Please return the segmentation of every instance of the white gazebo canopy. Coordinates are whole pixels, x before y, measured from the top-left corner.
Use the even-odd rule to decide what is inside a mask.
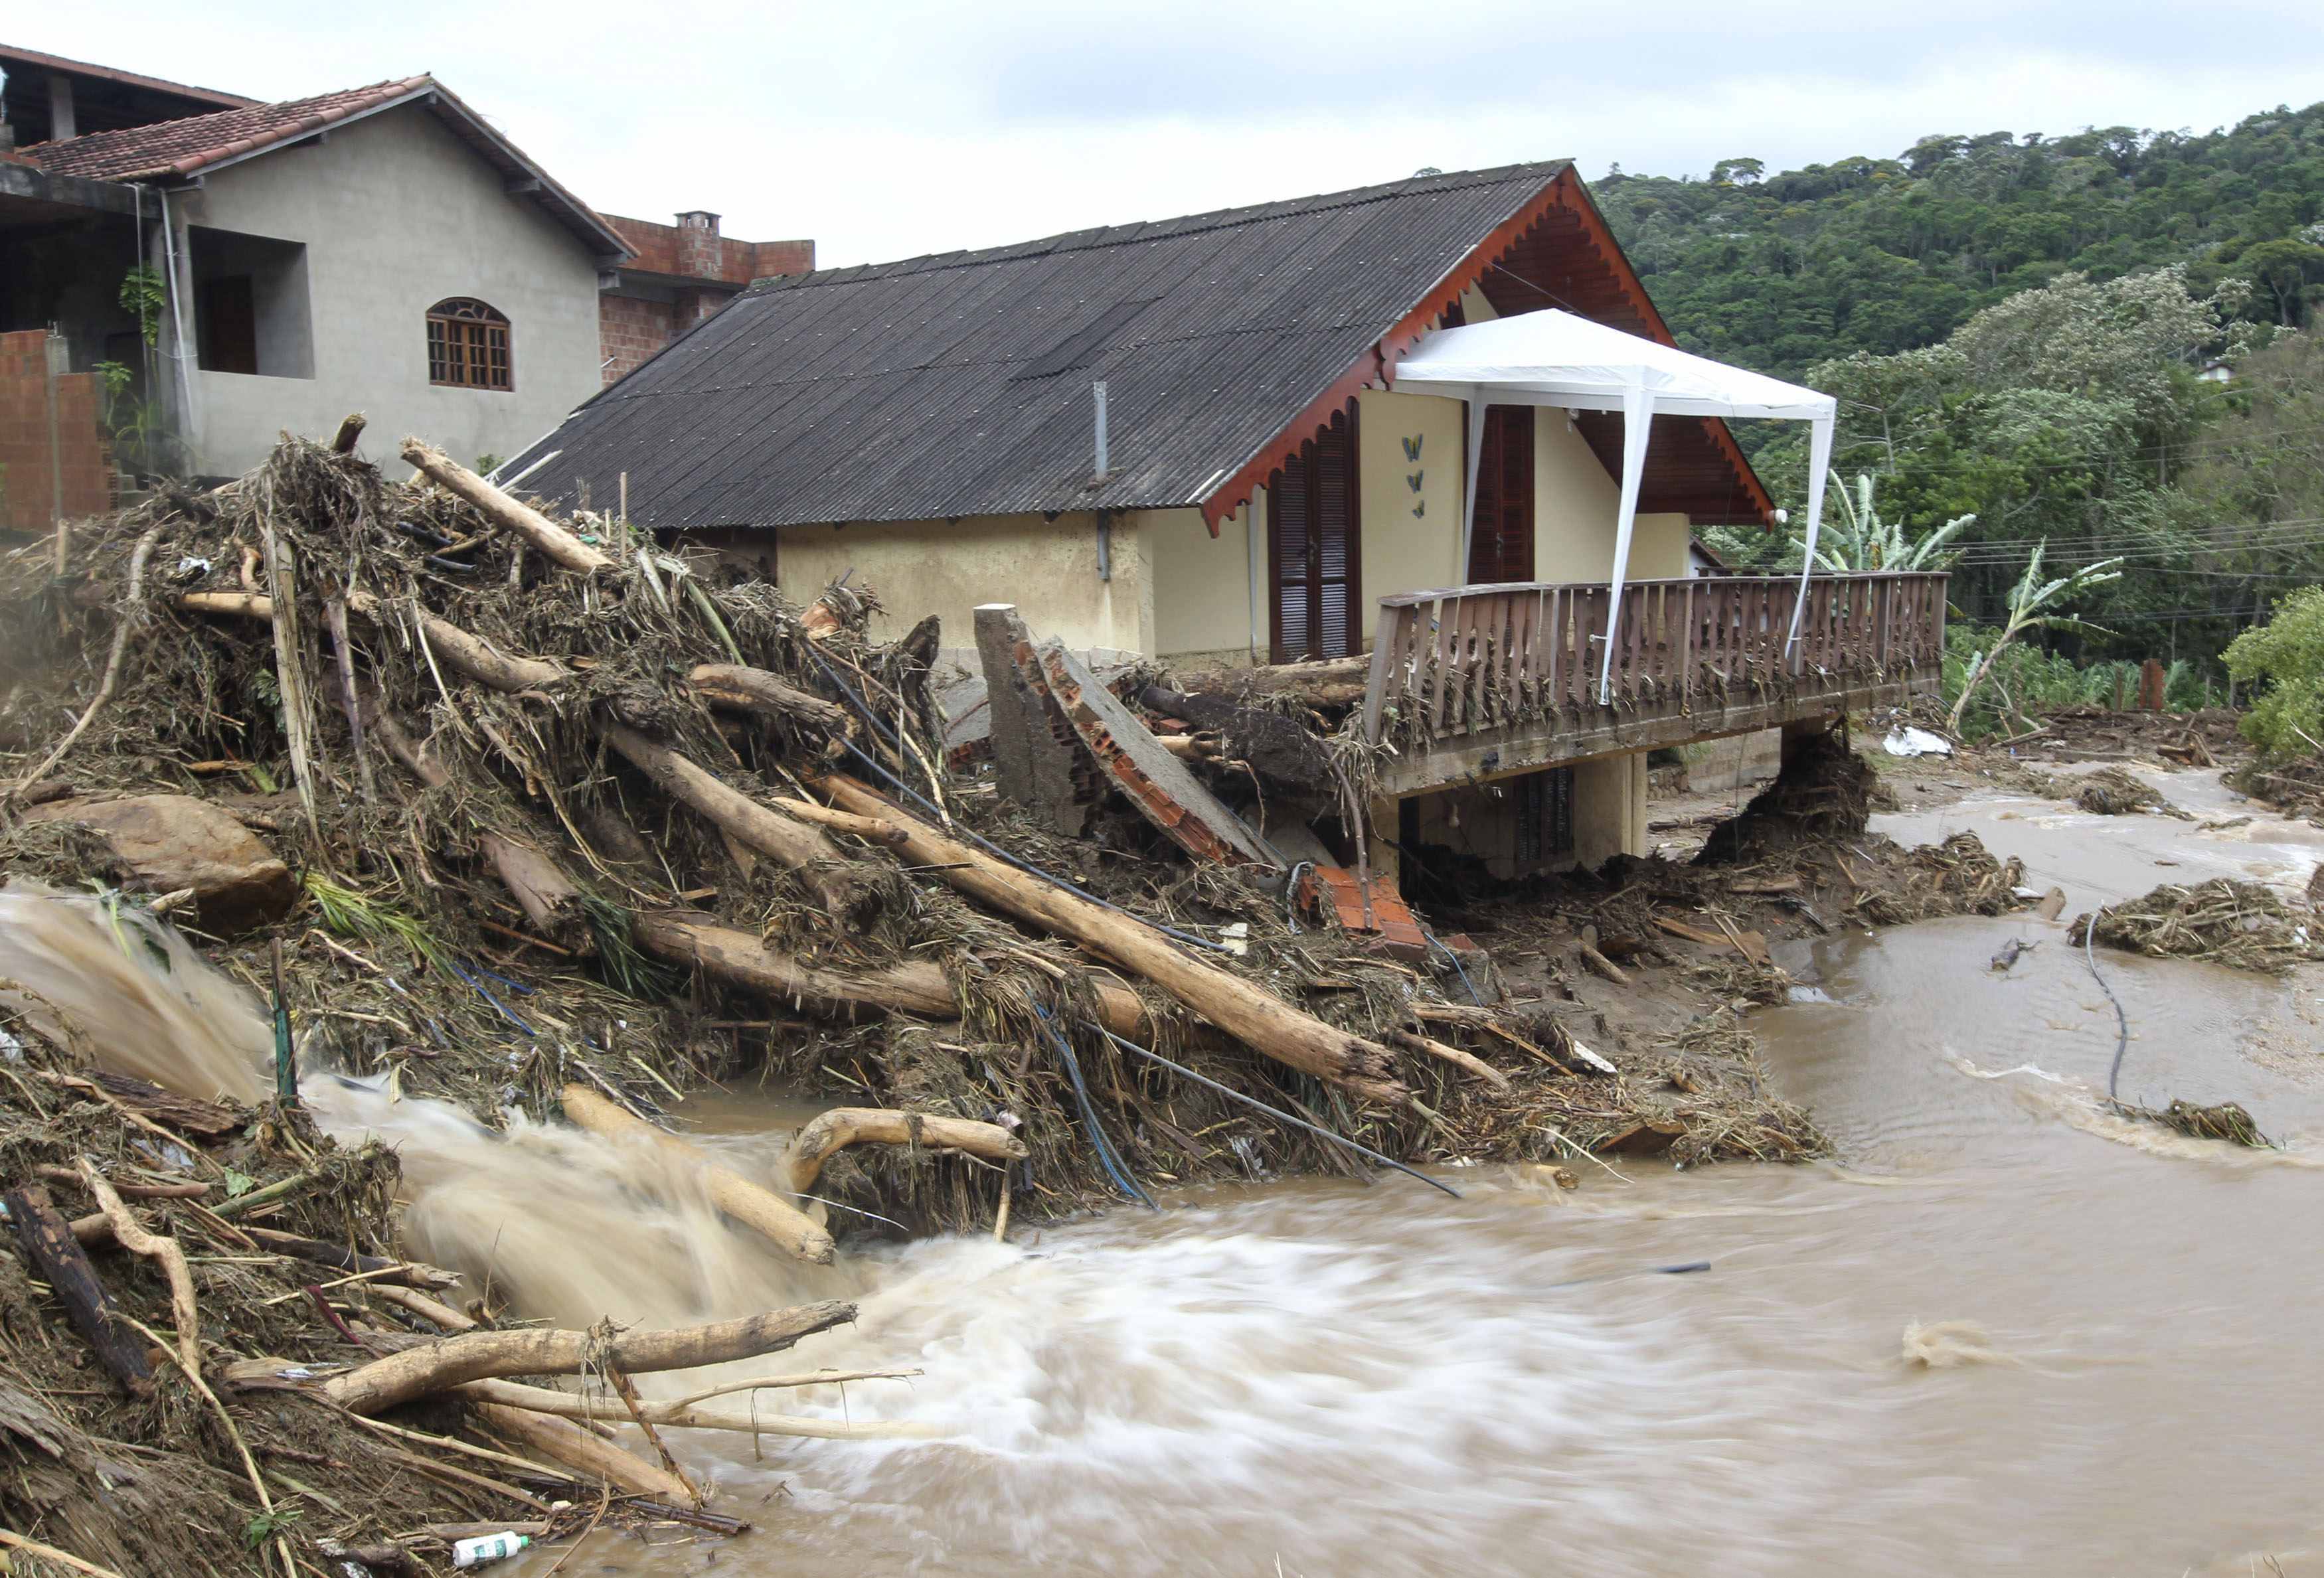
[[[1805,561],[1786,648],[1795,642],[1817,540],[1837,410],[1834,397],[1695,355],[1553,309],[1431,332],[1401,360],[1392,380],[1397,391],[1458,398],[1470,404],[1466,506],[1460,540],[1461,568],[1467,567],[1478,500],[1478,476],[1484,425],[1478,407],[1492,404],[1536,405],[1623,412],[1624,457],[1610,585],[1613,618],[1618,618],[1652,419],[1655,414],[1808,420],[1812,424]],[[1609,629],[1601,666],[1600,700],[1609,697],[1615,632]]]

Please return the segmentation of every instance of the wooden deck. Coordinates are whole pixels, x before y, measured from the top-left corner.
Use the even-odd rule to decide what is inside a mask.
[[[1369,739],[1395,747],[1379,766],[1379,788],[1393,795],[1765,728],[1877,703],[1896,704],[1937,687],[1943,641],[1946,574],[1917,572],[1819,576],[1811,580],[1797,643],[1785,650],[1792,614],[1801,595],[1799,578],[1714,577],[1630,583],[1616,608],[1604,584],[1506,584],[1417,592],[1381,597],[1363,719]],[[1615,656],[1604,697],[1599,681],[1610,630]]]

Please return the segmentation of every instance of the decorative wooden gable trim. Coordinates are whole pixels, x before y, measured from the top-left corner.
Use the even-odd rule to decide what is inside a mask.
[[[1576,174],[1568,168],[1479,243],[1444,278],[1266,445],[1199,503],[1204,523],[1214,539],[1222,521],[1248,503],[1293,455],[1318,436],[1359,392],[1389,388],[1394,368],[1422,336],[1439,327],[1468,290],[1481,283],[1496,264],[1536,232],[1562,216],[1580,226],[1579,242],[1612,277],[1623,300],[1652,338],[1671,346],[1676,342]],[[1772,520],[1773,503],[1722,420],[1701,418],[1704,430],[1738,479],[1746,498],[1746,511],[1766,523]]]

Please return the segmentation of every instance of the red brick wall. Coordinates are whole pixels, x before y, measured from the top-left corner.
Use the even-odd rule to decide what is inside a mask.
[[[608,359],[604,369],[604,382],[609,384],[630,373],[669,341],[673,333],[673,307],[669,304],[605,293],[600,295],[602,355]]]
[[[51,466],[46,383],[46,331],[37,329],[0,334],[0,507],[6,525],[28,533],[47,531],[52,522]],[[63,512],[68,519],[104,512],[112,506],[112,466],[99,423],[99,393],[94,374],[65,374],[57,381],[57,428],[61,456]]]

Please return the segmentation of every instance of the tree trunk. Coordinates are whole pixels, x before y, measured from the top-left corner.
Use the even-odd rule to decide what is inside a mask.
[[[595,951],[581,890],[570,881],[553,859],[538,850],[499,833],[485,832],[479,844],[498,876],[537,933],[576,955],[586,955]]]
[[[1206,1020],[1269,1057],[1375,1101],[1401,1104],[1411,1093],[1393,1076],[1393,1060],[1387,1049],[1302,1012],[1258,985],[1214,966],[1193,960],[1147,923],[1072,894],[935,832],[853,780],[834,773],[821,786],[846,809],[894,820],[911,835],[902,853],[975,900],[1093,948],[1119,965],[1159,985]]]
[[[715,978],[824,1017],[855,1019],[866,1010],[906,1013],[938,1021],[956,1020],[961,1010],[940,966],[927,961],[908,961],[853,975],[805,964],[764,945],[755,936],[679,911],[640,912],[632,919],[632,937],[641,950],[665,961],[697,968]],[[1106,1029],[1130,1038],[1148,1036],[1153,1029],[1137,992],[1111,980],[1097,983],[1101,1018]]]
[[[816,1264],[829,1264],[835,1250],[830,1234],[793,1204],[717,1163],[692,1143],[643,1121],[586,1086],[568,1084],[560,1093],[565,1116],[576,1126],[617,1143],[647,1145],[700,1177],[712,1204],[732,1220],[756,1232],[797,1258]]]
[[[701,1500],[684,1480],[566,1419],[542,1412],[466,1397],[476,1421],[494,1433],[576,1471],[606,1482],[625,1493],[652,1496],[683,1505],[699,1505]]]
[[[846,1440],[909,1439],[932,1437],[943,1433],[936,1426],[910,1421],[847,1421],[747,1411],[707,1409],[696,1404],[643,1401],[638,1412],[643,1422],[657,1427],[710,1429],[781,1436]],[[474,1406],[493,1406],[495,1417],[506,1408],[561,1419],[621,1424],[630,1416],[616,1401],[494,1379],[465,1383],[456,1392]],[[564,1459],[576,1467],[585,1466],[571,1459]]]
[[[690,688],[711,705],[782,723],[808,725],[835,734],[847,732],[848,714],[839,705],[802,691],[762,669],[731,664],[702,664],[693,669],[687,677]]]
[[[770,856],[802,875],[822,898],[835,921],[860,916],[876,900],[868,872],[856,869],[825,833],[779,814],[725,783],[678,752],[623,724],[607,721],[598,726],[603,739],[666,792],[696,811],[745,846]]]
[[[65,1307],[72,1324],[92,1346],[104,1367],[131,1393],[142,1397],[152,1392],[152,1381],[143,1339],[114,1315],[112,1305],[87,1255],[66,1222],[56,1213],[44,1188],[31,1186],[7,1194],[5,1205],[30,1266]]]
[[[586,574],[610,566],[612,558],[439,451],[413,438],[406,438],[400,450],[404,459],[425,475],[475,506],[494,524],[515,534],[555,563],[567,569]]]
[[[328,1400],[353,1412],[367,1416],[471,1380],[524,1374],[579,1373],[602,1359],[632,1374],[724,1363],[784,1349],[810,1334],[854,1320],[855,1305],[829,1300],[696,1327],[622,1332],[606,1343],[590,1332],[537,1329],[465,1333],[385,1356],[325,1382],[320,1390]]]
[[[793,1193],[803,1194],[813,1188],[828,1158],[851,1146],[868,1143],[954,1149],[1004,1165],[1029,1155],[1025,1144],[998,1124],[945,1116],[916,1114],[889,1109],[835,1108],[823,1112],[801,1128],[786,1151],[783,1166]]]

